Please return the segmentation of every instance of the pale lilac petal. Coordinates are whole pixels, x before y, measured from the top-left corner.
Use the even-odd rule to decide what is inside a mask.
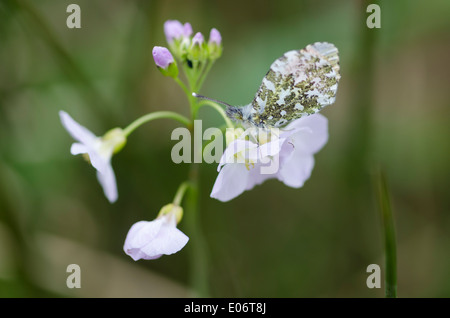
[[[149,239],[153,239],[158,232],[162,224],[162,219],[157,219],[151,222],[147,221],[140,221],[132,225],[127,234],[123,248],[125,253],[129,255],[135,259],[136,253],[140,253],[140,248],[146,245]]]
[[[89,147],[87,147],[87,153],[88,153],[91,165],[99,172],[102,173],[106,173],[107,170],[111,168],[110,157],[105,157],[100,155],[97,150]]]
[[[285,161],[289,158],[290,158],[291,154],[295,151],[295,147],[290,138],[286,138],[282,145],[280,152],[278,155],[280,159],[280,165],[283,165]]]
[[[285,140],[284,138],[277,138],[272,141],[271,141],[259,146],[259,150],[260,158],[263,158],[269,156],[274,156],[278,155]]]
[[[148,260],[158,258],[164,254],[169,255],[177,252],[183,248],[187,243],[189,239],[183,232],[176,228],[176,222],[174,216],[164,216],[151,221],[141,221],[134,224],[130,229],[127,235],[123,248],[125,253],[130,256],[136,261],[140,259],[144,259]]]
[[[78,143],[73,143],[70,150],[72,155],[76,155],[81,154],[88,153],[89,149],[84,144]]]
[[[71,147],[71,154],[75,155],[88,153],[89,158],[90,162],[93,167],[101,173],[106,173],[107,170],[110,169],[111,164],[110,163],[110,159],[112,155],[112,148],[109,155],[107,152],[105,156],[100,155],[98,151],[94,148],[80,143],[74,143]],[[95,146],[96,141],[91,143],[91,144]]]
[[[62,123],[65,128],[73,138],[86,145],[88,145],[92,144],[97,137],[91,132],[87,129],[79,124],[74,120],[72,118],[69,114],[63,111],[59,111],[60,118]]]
[[[181,250],[188,242],[189,238],[173,224],[165,222],[161,227],[161,228],[157,235],[153,240],[140,249],[145,256],[143,259],[153,259],[158,258],[163,255],[168,255],[173,254]]]
[[[117,188],[115,175],[113,170],[110,164],[109,164],[107,165],[106,165],[103,171],[97,171],[97,177],[102,187],[103,187],[104,193],[108,200],[112,203],[116,201],[118,197],[118,193]]]
[[[248,174],[247,183],[245,190],[250,190],[256,186],[261,184],[267,180],[272,179],[277,177],[277,173],[279,170],[278,168],[275,173],[271,174],[265,174],[261,173],[262,171],[262,167],[265,166],[269,165],[271,163],[266,163],[268,164],[256,164],[255,166],[249,165],[249,170]]]
[[[141,221],[134,223],[128,232],[124,245],[124,249],[135,248],[140,248],[148,244],[148,241],[153,239],[159,232],[164,220],[163,218],[158,218],[152,221]]]
[[[328,122],[327,118],[320,114],[316,114],[304,117],[303,117],[293,122],[286,127],[286,129],[293,129],[293,133],[291,135],[291,141],[295,147],[295,151],[299,151],[305,153],[313,154],[317,152],[325,145],[328,140]]]
[[[214,43],[218,45],[220,45],[222,40],[220,32],[215,28],[212,28],[210,32],[209,41],[209,43]]]
[[[250,141],[238,139],[236,139],[228,145],[223,154],[219,162],[218,171],[220,170],[222,166],[228,163],[245,163],[245,159],[253,161],[257,161],[258,157],[258,153],[257,151],[258,145]],[[241,153],[242,157],[235,158],[235,154],[238,154]]]
[[[164,220],[160,218],[161,219],[156,219],[150,222],[148,221],[140,221],[134,224],[130,229],[126,237],[123,249],[126,254],[132,257],[135,261],[142,258],[147,257],[140,249],[149,243],[148,242],[154,239],[160,230]]]
[[[247,189],[247,180],[249,173],[244,163],[237,163],[235,164],[227,164],[221,169],[215,182],[210,196],[223,202],[228,201],[238,196]]]
[[[295,188],[299,188],[303,186],[305,181],[310,178],[314,165],[314,159],[313,155],[305,153],[298,151],[293,151],[290,156],[286,159],[280,169],[278,175],[278,179],[283,182],[288,186]]]

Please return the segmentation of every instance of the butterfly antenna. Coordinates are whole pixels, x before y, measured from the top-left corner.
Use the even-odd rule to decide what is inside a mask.
[[[192,96],[197,97],[195,98],[203,99],[218,103],[228,107],[235,107],[227,103],[214,99],[201,95],[200,95],[196,93],[192,93]]]
[[[191,95],[197,98],[203,99],[218,103],[223,105],[227,107],[226,108],[225,112],[227,116],[233,120],[238,121],[238,122],[243,120],[243,114],[241,108],[233,106],[227,103],[214,99],[206,97],[205,96],[194,93]]]

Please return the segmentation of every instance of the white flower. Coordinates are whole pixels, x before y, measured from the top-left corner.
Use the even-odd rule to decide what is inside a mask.
[[[98,137],[72,119],[70,115],[63,111],[60,111],[59,113],[62,124],[72,137],[78,141],[71,146],[71,154],[75,155],[82,154],[86,154],[91,164],[97,171],[97,177],[101,185],[108,200],[112,203],[116,201],[118,197],[115,175],[111,165],[111,158],[113,154],[121,149],[125,145],[126,139],[121,128],[116,128],[108,132],[102,137]]]
[[[159,258],[163,255],[169,255],[177,252],[183,248],[187,243],[189,239],[184,233],[179,230],[176,226],[181,217],[182,211],[181,207],[170,204],[163,207],[157,218],[152,221],[140,221],[134,224],[130,229],[127,235],[123,248],[125,253],[131,257],[136,261],[140,259],[150,260]]]
[[[310,176],[314,165],[314,154],[320,150],[326,143],[328,139],[328,126],[327,119],[319,113],[295,120],[278,133],[267,133],[267,130],[252,128],[247,129],[242,135],[229,144],[222,157],[218,167],[219,173],[210,196],[221,201],[228,201],[238,196],[243,192],[269,179],[276,178],[292,188],[300,188]]]

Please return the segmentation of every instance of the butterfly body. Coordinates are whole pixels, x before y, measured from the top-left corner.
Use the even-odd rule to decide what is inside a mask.
[[[242,123],[246,126],[269,127],[282,127],[296,119],[316,113],[326,106],[334,103],[340,76],[338,49],[332,44],[324,42],[317,42],[301,50],[288,51],[284,55],[273,62],[269,70],[263,79],[260,87],[251,103],[243,107],[227,107],[227,113],[229,117]]]

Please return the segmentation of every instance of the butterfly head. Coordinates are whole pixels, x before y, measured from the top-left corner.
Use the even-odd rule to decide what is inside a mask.
[[[226,113],[229,118],[241,124],[245,127],[247,128],[253,126],[259,126],[254,120],[254,116],[252,116],[252,105],[250,104],[242,107],[228,106],[226,110]]]
[[[233,120],[237,121],[238,122],[242,122],[244,119],[242,110],[240,108],[231,106],[226,108],[226,115]]]

